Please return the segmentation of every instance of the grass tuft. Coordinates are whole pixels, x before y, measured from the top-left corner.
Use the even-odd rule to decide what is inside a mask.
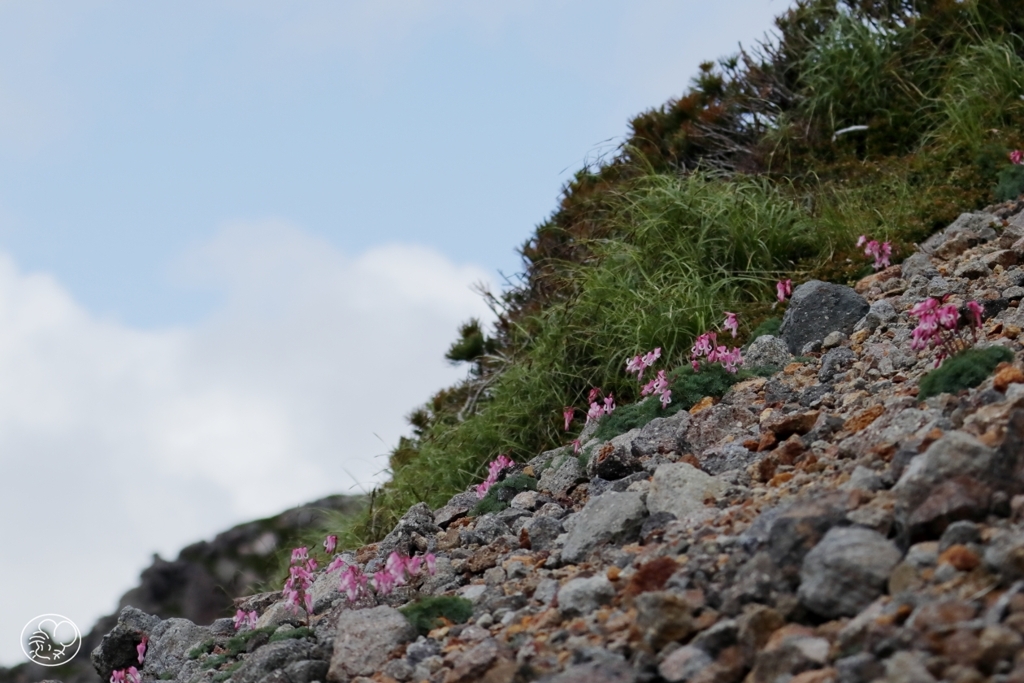
[[[471,601],[462,597],[440,596],[422,598],[414,603],[399,610],[416,629],[420,635],[427,635],[429,631],[441,625],[442,618],[455,623],[465,623],[473,614],[473,605]]]
[[[517,473],[497,482],[489,488],[486,495],[471,511],[471,516],[480,516],[485,514],[499,512],[508,508],[510,499],[520,492],[528,490],[537,490],[537,479],[521,473]]]
[[[1013,361],[1013,354],[1009,349],[999,346],[992,346],[982,349],[972,348],[948,359],[938,368],[930,372],[920,380],[918,399],[923,400],[942,393],[956,394],[962,390],[972,388],[982,383],[994,370],[999,363]]]

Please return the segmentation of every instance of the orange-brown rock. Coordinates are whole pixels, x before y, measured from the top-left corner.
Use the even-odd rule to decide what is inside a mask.
[[[951,565],[959,571],[970,571],[980,565],[980,557],[965,545],[957,544],[952,546],[942,553],[939,558],[939,564],[946,563]]]
[[[843,426],[844,430],[855,433],[860,431],[868,426],[884,413],[884,406],[880,405],[875,405],[858,412],[846,421]]]
[[[998,391],[1005,392],[1011,383],[1024,383],[1024,372],[1019,367],[1002,362],[995,372],[993,387]]]

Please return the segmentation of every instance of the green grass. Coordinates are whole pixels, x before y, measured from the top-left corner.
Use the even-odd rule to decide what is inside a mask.
[[[423,598],[408,606],[404,607],[399,610],[416,629],[420,635],[427,635],[429,631],[441,625],[440,618],[444,618],[455,623],[464,623],[472,616],[473,606],[471,601],[462,597],[435,596]]]
[[[923,400],[942,393],[956,394],[962,390],[972,388],[980,384],[991,375],[997,365],[1002,362],[1009,362],[1013,360],[1013,354],[1009,349],[999,346],[992,346],[982,349],[972,348],[945,360],[940,367],[930,372],[920,380],[918,399]]]
[[[210,653],[213,649],[215,645],[215,641],[213,638],[209,638],[193,648],[187,653],[187,657],[192,660],[197,659],[204,654]]]
[[[229,657],[235,657],[241,652],[245,650],[250,640],[260,634],[273,634],[277,628],[276,626],[269,626],[258,629],[245,631],[229,639],[226,645],[227,653]]]

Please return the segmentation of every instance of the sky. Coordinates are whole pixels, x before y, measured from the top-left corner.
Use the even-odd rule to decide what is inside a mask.
[[[111,612],[156,552],[170,559],[184,546],[240,523],[333,493],[364,492],[386,477],[386,453],[408,429],[403,416],[466,372],[442,359],[461,321],[492,318],[478,290],[499,291],[521,269],[517,250],[555,207],[561,189],[575,170],[616,149],[631,116],[681,94],[702,61],[724,56],[763,37],[786,0],[515,0],[192,1],[137,3],[124,0],[0,0],[0,541],[0,666],[19,664],[21,627],[39,613],[61,613],[87,632],[97,617]]]

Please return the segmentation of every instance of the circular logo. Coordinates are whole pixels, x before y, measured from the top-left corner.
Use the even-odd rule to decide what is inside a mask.
[[[82,644],[82,637],[78,627],[69,619],[59,614],[44,614],[36,617],[27,623],[21,632],[21,646],[24,653],[32,662],[44,666],[58,666],[66,663],[76,656]]]

